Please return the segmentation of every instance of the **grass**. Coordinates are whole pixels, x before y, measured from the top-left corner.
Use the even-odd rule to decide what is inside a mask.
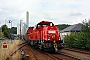
[[[2,49],[2,44],[0,42],[0,60],[6,60],[7,56],[8,57],[12,59],[10,60],[20,60],[21,56],[19,51],[11,57],[10,57],[11,53],[18,49],[18,44],[22,43],[23,42],[19,40],[16,40],[12,42],[7,42],[8,46],[8,49]]]

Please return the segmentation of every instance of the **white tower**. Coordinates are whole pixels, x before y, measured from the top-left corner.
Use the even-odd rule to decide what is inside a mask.
[[[27,10],[26,15],[26,31],[24,32],[27,32],[29,24],[29,12]]]
[[[29,24],[29,12],[27,10],[26,15],[26,23],[28,27]]]

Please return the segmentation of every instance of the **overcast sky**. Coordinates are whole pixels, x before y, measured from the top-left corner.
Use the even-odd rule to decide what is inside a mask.
[[[8,21],[8,20],[12,20],[12,24],[13,26],[17,26],[17,23],[20,23],[20,20],[23,20],[24,23],[26,19],[26,11],[29,11],[29,26],[33,26],[37,23],[43,20],[47,21],[51,21],[55,24],[57,25],[58,24],[71,24],[71,25],[73,24],[82,23],[83,20],[90,18],[90,0],[0,0],[0,26],[4,24],[5,24],[5,20]],[[7,21],[6,23],[10,28],[10,25]]]

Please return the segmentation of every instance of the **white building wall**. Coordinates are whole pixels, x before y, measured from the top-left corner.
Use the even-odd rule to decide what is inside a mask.
[[[27,32],[29,23],[29,12],[27,10],[26,15],[26,23],[21,23],[21,34],[23,35]],[[20,24],[17,24],[17,35],[20,35]]]
[[[17,35],[20,35],[20,24],[17,24]]]
[[[26,25],[27,24],[23,23],[21,25],[21,35],[24,35],[26,33],[27,29]],[[17,24],[17,35],[20,35],[20,24]]]
[[[22,35],[26,34],[27,30],[27,26],[24,22],[22,28]]]
[[[64,43],[64,40],[63,40],[65,36],[67,36],[71,34],[71,32],[61,32],[60,35],[61,37],[61,41],[62,39]]]

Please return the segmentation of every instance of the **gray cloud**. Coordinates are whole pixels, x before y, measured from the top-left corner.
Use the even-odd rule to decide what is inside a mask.
[[[74,12],[70,12],[69,15],[70,16],[78,16],[82,15],[82,13],[78,11],[72,11]]]
[[[51,20],[57,20],[57,18],[53,17],[51,17],[53,16],[47,13],[44,13],[43,16],[44,19]]]
[[[15,24],[13,24],[15,26],[16,24],[17,23],[18,23],[20,19],[23,19],[24,22],[25,20],[26,15],[24,14],[23,13],[27,11],[31,12],[30,13],[30,25],[34,25],[43,19],[49,20],[54,22],[55,24],[60,23],[66,23],[64,22],[71,24],[73,21],[78,20],[80,20],[80,21],[86,18],[87,17],[89,17],[90,16],[89,12],[90,10],[89,6],[90,8],[90,4],[88,3],[90,0],[85,0],[87,1],[83,0],[76,0],[78,1],[74,0],[24,0],[26,1],[22,0],[11,0],[5,1],[7,0],[4,0],[0,1],[0,22],[4,22],[1,24],[3,24],[6,22],[4,21],[5,19],[9,20],[7,19],[13,20],[13,23],[15,22]],[[76,17],[71,17],[71,16],[75,16]],[[78,18],[79,16],[81,18],[79,19]],[[68,15],[69,12],[69,17]],[[78,11],[75,11],[76,10]],[[46,12],[47,11],[49,12]],[[73,12],[70,12],[71,11]],[[76,18],[77,16],[77,19]]]

